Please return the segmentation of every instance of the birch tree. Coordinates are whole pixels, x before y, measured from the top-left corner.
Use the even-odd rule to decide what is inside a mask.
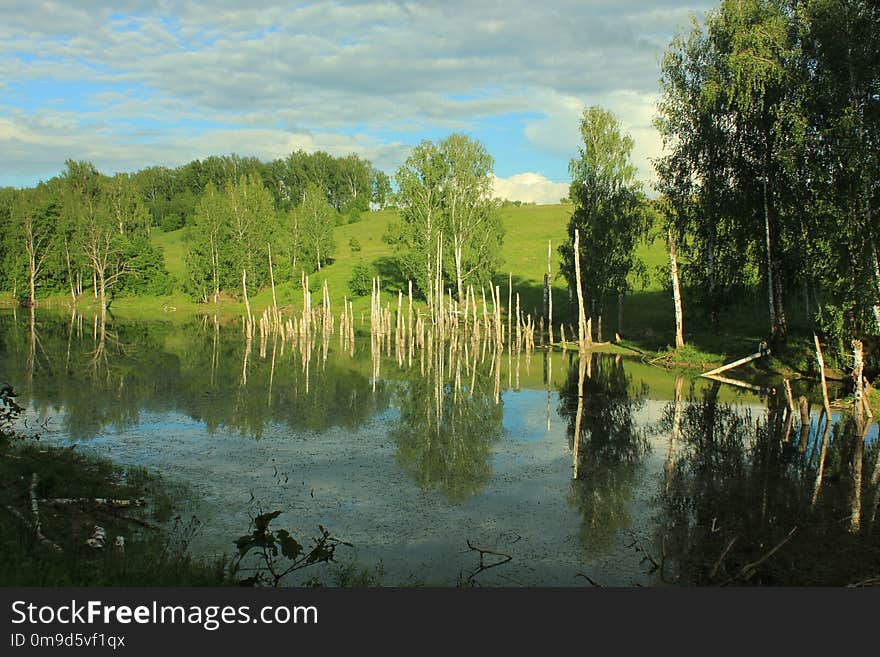
[[[622,294],[629,290],[629,274],[643,266],[635,254],[636,245],[646,232],[648,215],[644,207],[645,203],[631,158],[634,143],[631,137],[623,132],[620,121],[607,110],[594,106],[584,110],[580,124],[581,140],[578,157],[572,160],[569,167],[572,178],[570,196],[576,206],[568,225],[569,240],[558,248],[562,257],[561,269],[572,288],[576,289],[577,281],[573,242],[576,229],[580,235],[580,261],[582,293],[590,302],[590,312],[600,340],[604,298],[612,291]]]
[[[41,184],[36,189],[16,191],[13,196],[11,208],[11,220],[19,235],[19,243],[26,255],[28,274],[28,305],[34,307],[36,303],[36,289],[47,258],[54,248],[56,240],[56,225],[55,204],[51,192],[46,184]]]
[[[328,201],[324,192],[316,183],[310,183],[305,189],[303,202],[297,210],[292,227],[291,239],[299,242],[299,256],[302,266],[306,266],[312,271],[320,271],[330,258],[335,247],[333,236],[337,213]]]
[[[404,274],[415,281],[421,291],[430,297],[432,293],[432,284],[438,275],[447,275],[455,284],[459,301],[463,303],[466,287],[488,282],[496,266],[504,232],[492,193],[492,177],[493,161],[482,144],[461,134],[453,134],[436,144],[427,140],[419,144],[396,174],[398,188],[397,199],[400,208],[401,224],[393,237]],[[442,263],[448,263],[449,272],[437,272],[443,267]],[[437,251],[442,233],[442,251]]]
[[[229,218],[225,199],[212,182],[209,182],[198,202],[195,212],[193,225],[188,229],[187,237],[190,244],[187,256],[187,262],[190,278],[195,287],[198,296],[205,300],[210,296],[214,302],[218,302],[222,284],[229,277],[223,271],[224,260],[227,260],[224,245],[228,238]]]

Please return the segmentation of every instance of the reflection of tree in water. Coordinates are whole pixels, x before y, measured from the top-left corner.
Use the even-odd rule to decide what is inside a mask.
[[[669,403],[660,428],[675,438],[660,491],[660,536],[666,557],[663,565],[665,579],[683,584],[846,584],[880,574],[880,534],[866,521],[859,527],[855,521],[864,508],[868,517],[872,516],[874,494],[878,485],[860,474],[868,463],[876,469],[876,441],[867,447],[851,421],[834,424],[824,462],[824,477],[814,505],[824,430],[814,426],[805,445],[791,439],[781,394],[770,394],[767,415],[755,421],[750,413],[738,407],[719,404],[711,389],[701,399],[692,399],[679,406],[679,431],[673,432],[676,402]],[[853,485],[857,475],[861,482],[856,492]]]
[[[250,436],[260,436],[268,422],[280,422],[292,428],[318,432],[337,426],[356,428],[388,406],[389,392],[381,386],[373,394],[367,377],[348,361],[313,365],[306,392],[306,377],[299,354],[270,350],[265,359],[250,353],[247,385],[242,384],[242,358],[245,345],[239,330],[222,328],[210,321],[177,325],[159,322],[127,322],[105,327],[104,335],[89,318],[75,317],[72,321],[50,316],[40,318],[36,327],[37,358],[33,358],[28,323],[3,316],[0,320],[3,336],[0,352],[6,375],[11,376],[22,401],[31,401],[39,414],[63,409],[62,429],[75,439],[93,438],[109,426],[120,429],[138,424],[142,411],[176,412],[206,423],[209,431],[224,429]],[[26,385],[35,376],[40,385]]]
[[[630,525],[629,508],[648,447],[646,434],[635,425],[634,412],[644,405],[648,389],[645,385],[633,390],[631,378],[625,374],[623,359],[593,354],[583,368],[570,363],[568,377],[561,391],[559,413],[568,419],[568,442],[574,452],[576,429],[581,428],[577,449],[577,477],[572,481],[568,502],[584,515],[578,537],[585,556],[594,556],[609,548],[618,532]],[[581,422],[577,419],[578,405],[579,373],[583,369],[583,405]]]
[[[465,381],[456,385],[458,377],[452,368],[438,381],[438,360],[443,358],[444,349],[437,349],[433,371],[426,376],[413,376],[400,388],[398,400],[401,414],[388,433],[398,446],[397,460],[416,484],[424,491],[437,490],[452,502],[460,502],[479,492],[491,478],[491,447],[502,435],[503,407],[494,401],[494,378],[487,372],[464,377]],[[454,357],[458,368],[464,368],[460,353]]]

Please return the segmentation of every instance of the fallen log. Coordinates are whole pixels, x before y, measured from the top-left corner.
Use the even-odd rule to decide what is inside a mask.
[[[145,502],[143,499],[123,499],[101,498],[46,498],[39,501],[42,503],[66,505],[77,504],[89,504],[89,503],[120,508],[137,507],[144,506]]]
[[[762,357],[762,356],[770,354],[770,350],[766,349],[745,357],[702,374],[702,376],[707,377],[716,375],[728,370],[735,368]]]

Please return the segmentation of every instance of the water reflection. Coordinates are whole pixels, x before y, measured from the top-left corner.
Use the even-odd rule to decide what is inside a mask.
[[[321,432],[333,427],[357,428],[389,406],[391,392],[381,381],[375,392],[359,361],[328,360],[309,369],[297,352],[289,349],[285,354],[277,342],[261,354],[243,342],[239,332],[214,320],[194,321],[184,325],[155,322],[126,322],[114,326],[75,315],[68,322],[51,317],[24,324],[7,315],[0,317],[2,331],[3,374],[40,415],[61,414],[61,429],[74,440],[91,439],[111,427],[119,431],[138,425],[144,412],[177,412],[204,423],[210,433],[221,429],[259,438],[269,423],[281,423],[299,431]]]
[[[625,373],[623,359],[593,354],[580,357],[573,356],[569,364],[568,378],[560,392],[559,414],[568,420],[567,436],[573,456],[573,476],[568,501],[582,516],[578,537],[584,555],[594,556],[609,548],[616,536],[630,527],[630,510],[635,488],[641,476],[649,445],[644,428],[638,426],[635,415],[644,405],[648,390],[645,384],[636,385]]]
[[[459,350],[450,352],[451,362],[447,362],[445,349],[433,349],[430,355],[431,361],[427,377],[415,372],[407,377],[400,387],[397,399],[400,415],[389,430],[389,435],[397,446],[397,460],[416,485],[425,491],[437,490],[452,502],[460,502],[478,493],[492,477],[490,458],[492,447],[502,436],[503,405],[495,402],[495,378],[491,369],[479,368],[476,351],[469,362],[467,352]]]
[[[120,444],[133,461],[173,468],[180,478],[200,483],[215,509],[212,532],[222,539],[239,529],[233,517],[274,461],[297,473],[302,500],[274,484],[261,487],[281,508],[297,498],[298,513],[343,529],[360,546],[375,544],[373,554],[409,564],[432,559],[437,574],[458,567],[466,537],[516,554],[504,574],[533,584],[572,584],[576,572],[588,571],[598,582],[704,584],[847,584],[880,575],[880,533],[876,528],[880,495],[880,453],[864,427],[823,403],[819,415],[783,387],[763,398],[725,386],[672,375],[639,361],[601,354],[544,351],[541,365],[495,344],[435,340],[430,326],[418,323],[406,342],[354,340],[352,323],[339,336],[339,349],[325,340],[281,340],[270,334],[247,340],[239,327],[210,317],[188,322],[109,322],[97,317],[0,314],[0,380],[9,381],[38,413],[57,418],[65,434],[76,441],[125,430],[125,440],[102,443],[109,454]],[[660,566],[648,575],[639,555],[624,547],[634,531]],[[216,433],[264,438],[256,441],[216,440]],[[201,440],[211,449],[191,450]]]
[[[802,419],[797,442],[791,441],[793,414],[781,391],[767,397],[767,412],[755,414],[740,407],[720,403],[711,389],[699,397],[667,404],[660,430],[670,438],[669,457],[658,497],[659,515],[657,542],[662,546],[664,580],[681,584],[837,585],[860,582],[867,574],[880,572],[880,545],[872,524],[876,517],[878,494],[877,477],[863,477],[866,462],[872,464],[875,475],[880,467],[876,440],[866,445],[867,425],[860,428],[848,417],[816,424]],[[871,493],[869,508],[865,508],[866,493]],[[869,514],[871,522],[861,522]]]

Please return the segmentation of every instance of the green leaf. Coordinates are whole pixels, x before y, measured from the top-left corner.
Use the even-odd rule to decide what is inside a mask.
[[[263,514],[258,516],[254,519],[255,532],[265,533],[272,520],[276,518],[281,514],[280,509],[272,512]]]
[[[290,560],[295,560],[302,554],[303,548],[287,531],[282,529],[277,531],[276,534],[281,545],[282,554]]]

